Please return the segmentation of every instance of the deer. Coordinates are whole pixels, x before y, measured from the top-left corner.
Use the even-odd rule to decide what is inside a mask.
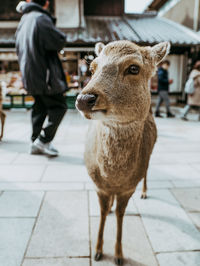
[[[2,140],[4,131],[4,127],[6,115],[3,111],[3,103],[2,105],[3,101],[3,96],[1,82],[0,84],[0,112],[1,126],[0,141]]]
[[[81,114],[87,119],[92,120],[87,136],[84,157],[88,173],[92,179],[96,187],[100,206],[100,222],[97,242],[96,247],[96,253],[94,258],[97,262],[103,258],[103,235],[106,218],[110,211],[114,200],[116,201],[117,234],[115,248],[115,265],[123,265],[122,234],[123,219],[128,202],[134,193],[139,182],[143,179],[142,196],[144,200],[147,196],[147,171],[151,154],[157,137],[157,131],[151,108],[151,97],[149,85],[149,81],[154,74],[157,66],[165,57],[169,53],[170,47],[170,42],[162,42],[151,47],[149,46],[143,47],[129,41],[123,40],[111,42],[106,45],[102,43],[96,43],[95,50],[97,56],[92,62],[90,66],[92,76],[90,81],[78,96],[76,102],[76,107]]]

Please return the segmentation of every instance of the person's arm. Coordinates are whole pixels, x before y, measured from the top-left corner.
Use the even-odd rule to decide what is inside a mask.
[[[165,75],[164,71],[160,70],[158,72],[158,78],[159,82],[165,84],[169,84],[168,75]]]
[[[47,15],[43,15],[39,17],[37,21],[38,31],[40,40],[45,49],[51,51],[59,51],[65,46],[66,40],[66,35],[56,28],[52,20],[47,17],[45,16]]]
[[[190,74],[189,78],[192,78],[194,80],[199,77],[200,77],[200,71],[196,70],[192,70],[192,72]]]

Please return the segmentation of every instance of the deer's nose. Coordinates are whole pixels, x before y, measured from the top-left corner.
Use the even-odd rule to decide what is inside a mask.
[[[95,104],[97,99],[97,95],[89,94],[79,94],[76,101],[76,107],[81,111],[91,111],[92,108]]]

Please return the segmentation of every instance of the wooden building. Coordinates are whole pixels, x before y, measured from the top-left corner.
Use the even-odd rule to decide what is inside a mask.
[[[153,0],[151,4],[149,5],[148,10],[153,11],[157,11],[160,16],[164,17],[181,24],[192,29],[196,31],[200,31],[200,0]]]
[[[170,77],[174,79],[174,83],[171,87],[171,93],[177,95],[180,99],[184,97],[183,93],[183,89],[187,74],[191,66],[191,58],[195,51],[198,52],[200,45],[200,37],[190,29],[168,19],[159,16],[154,12],[150,12],[142,14],[125,14],[124,9],[124,0],[51,0],[51,5],[50,10],[57,18],[57,26],[66,33],[66,46],[61,54],[68,81],[72,87],[77,87],[84,86],[85,80],[89,74],[87,70],[87,63],[94,58],[94,47],[95,43],[100,41],[106,43],[117,40],[127,39],[141,45],[153,45],[159,42],[166,41],[170,41],[172,45],[171,53],[169,57],[172,63]],[[0,7],[0,64],[5,64],[8,70],[16,70],[17,66],[16,60],[14,35],[20,16],[15,10],[17,0],[7,0],[6,4],[1,2]],[[73,88],[72,93],[77,93]]]

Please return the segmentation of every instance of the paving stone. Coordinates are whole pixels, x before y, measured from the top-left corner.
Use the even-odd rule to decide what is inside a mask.
[[[177,180],[184,179],[182,180],[192,179],[196,179],[200,180],[200,175],[198,171],[191,166],[190,165],[176,164],[176,166],[171,165],[167,164],[163,164],[161,165],[151,165],[148,171],[148,180],[174,180],[172,181]]]
[[[179,164],[196,163],[200,163],[200,152],[195,152],[179,153],[178,157],[177,154],[177,153],[170,152],[162,153],[156,153],[154,152],[151,157],[150,162],[152,164]]]
[[[100,206],[98,201],[98,197],[96,191],[90,191],[89,193],[89,197],[90,215],[93,216],[100,216]],[[138,213],[138,212],[132,198],[129,201],[128,205],[126,209],[126,215],[137,215]],[[115,200],[112,209],[112,213],[114,213],[116,208],[116,202]]]
[[[88,190],[93,190],[91,191],[96,190],[96,188],[93,182],[91,181],[86,183],[85,184],[85,189]]]
[[[172,182],[170,181],[164,181],[166,180],[161,181],[151,180],[147,179],[147,188],[148,190],[151,189],[156,189],[160,188],[161,189],[166,188],[164,189],[169,188],[173,188],[174,186]],[[95,186],[92,181],[91,182],[87,182],[85,185],[85,189],[88,190],[95,190]],[[136,189],[136,190],[140,190],[142,189],[142,185],[143,181],[141,181],[138,185]],[[148,195],[148,191],[147,192]]]
[[[89,181],[89,177],[86,169],[85,166],[75,165],[77,166],[71,165],[67,165],[63,166],[59,166],[59,168],[58,170],[58,166],[48,166],[44,174],[42,181],[45,182],[45,181],[52,182],[76,182],[87,182]]]
[[[23,165],[0,165],[0,182],[23,182],[36,182],[40,180],[44,171],[45,167],[44,165],[38,166],[33,166],[25,164]]]
[[[157,256],[160,266],[199,266],[200,264],[200,252],[177,252],[173,253],[169,253],[159,254]]]
[[[193,188],[200,187],[200,180],[195,179],[191,179],[186,181],[185,180],[181,181],[171,181],[175,188]]]
[[[192,212],[196,211],[200,212],[200,188],[187,188],[185,189],[172,189],[172,191],[177,200],[179,201],[183,208],[187,211]]]
[[[56,165],[57,167],[69,165],[73,165],[75,169],[76,167],[77,166],[82,166],[84,165],[84,161],[83,156],[82,154],[70,153],[66,154],[66,155],[59,150],[60,154],[58,157],[50,158],[48,160],[46,164],[49,165]]]
[[[47,163],[48,163],[48,158],[46,156],[38,155],[32,155],[28,154],[28,150],[27,153],[22,153],[18,155],[16,159],[15,159],[13,163],[16,164],[22,164],[24,165],[26,161],[26,164],[38,164],[43,165]]]
[[[178,162],[177,156],[174,156],[174,153],[162,153],[164,154],[159,153],[155,153],[155,151],[153,151],[153,155],[152,153],[150,160],[150,165],[154,165],[167,164],[177,164]]]
[[[76,256],[89,256],[89,241],[88,208],[87,192],[48,192],[46,196],[42,207],[40,213],[27,253],[27,257],[53,257]]]
[[[200,164],[199,163],[197,164],[190,164],[191,166],[192,167],[198,171],[200,174]],[[198,150],[199,149],[199,145],[197,145]]]
[[[85,149],[85,145],[81,143],[68,143],[67,145],[63,145],[63,143],[61,144],[56,145],[57,149],[61,152],[59,153],[66,154],[80,154],[82,157]]]
[[[7,150],[6,149],[2,149],[1,145],[0,148],[0,164],[8,164],[12,163],[12,162],[16,157],[18,153],[16,152],[7,152]]]
[[[199,231],[200,231],[200,213],[188,213],[188,214],[191,218],[193,222]]]
[[[82,183],[75,183],[71,182],[65,183],[37,183],[22,183],[24,182],[10,183],[12,182],[2,183],[0,181],[0,190],[7,191],[60,191],[79,190],[83,190],[84,188],[84,184]]]
[[[187,215],[181,207],[178,202],[171,193],[167,190],[149,190],[149,197],[147,200],[143,200],[139,199],[139,195],[134,198],[135,203],[141,215],[145,228],[155,252],[181,251],[200,250],[200,234]]]
[[[153,182],[150,178],[150,181],[147,177],[147,190],[150,189],[156,189],[161,188],[159,189],[168,188],[172,188],[174,187],[171,181],[157,181],[153,180]],[[138,185],[136,189],[139,190],[141,190],[142,189],[143,181],[142,179]],[[148,191],[147,192],[148,194]]]
[[[30,237],[35,220],[36,219],[30,218],[11,218],[13,219],[7,218],[1,218],[0,221],[0,240],[1,238],[0,245],[0,265],[3,266],[20,266],[26,249],[26,246]]]
[[[44,194],[43,192],[4,192],[2,196],[0,198],[0,217],[36,217]]]
[[[89,266],[90,264],[90,263],[89,259],[85,258],[51,258],[47,258],[45,259],[25,259],[25,260],[22,266]]]
[[[198,142],[190,141],[189,143],[185,143],[181,142],[170,144],[172,143],[168,143],[168,145],[163,145],[162,142],[158,141],[154,149],[155,153],[160,152],[158,153],[165,152],[175,152],[177,155],[177,153],[188,152],[199,152],[199,144]]]
[[[175,186],[179,188],[192,187],[200,187],[200,154],[199,150],[200,142],[200,130],[199,123],[190,121],[186,123],[177,119],[156,119],[159,136],[152,156],[148,179],[148,193],[149,199],[141,202],[140,195],[137,191],[133,198],[141,205],[140,209],[147,232],[150,233],[152,243],[156,242],[164,250],[169,240],[170,253],[162,253],[157,256],[165,255],[171,257],[177,247],[196,248],[196,243],[198,236],[197,229],[194,234],[192,219],[198,228],[199,222],[199,213],[188,213],[186,221],[184,210],[181,214],[179,203],[163,189]],[[32,156],[27,153],[28,149],[30,132],[30,112],[7,112],[7,116],[5,136],[0,145],[0,166],[5,166],[9,168],[15,166],[24,168],[28,164],[28,172],[32,175],[34,171],[30,166],[55,166],[58,174],[61,166],[73,165],[74,169],[82,168],[85,137],[87,130],[88,120],[81,118],[76,111],[69,110],[56,134],[55,145],[60,150],[60,157],[50,159],[44,156]],[[79,218],[83,216],[82,212],[87,213],[84,203],[77,203],[72,206],[75,197],[68,196],[67,201],[63,195],[58,202],[53,196],[47,202],[35,230],[35,234],[31,244],[32,248],[29,252],[34,255],[47,253],[46,258],[27,258],[24,263],[33,263],[29,266],[45,266],[55,266],[69,265],[68,253],[64,250],[68,249],[70,254],[76,251],[78,255],[85,254],[89,255],[88,240],[88,231],[85,238],[79,231],[86,225],[80,225]],[[39,183],[34,173],[32,181],[26,174],[20,177],[16,167],[12,174],[0,183],[0,190],[7,190],[20,192],[23,190],[30,194],[32,190],[41,191],[58,191],[57,194],[68,194],[70,190],[77,190],[77,195],[88,192],[79,191],[84,189],[94,190],[91,180],[78,182],[70,181],[63,171],[63,181],[59,180],[46,181]],[[146,242],[147,241],[141,221],[139,216],[125,216],[126,227],[124,235],[125,243],[124,253],[130,258],[129,265],[136,261],[135,266],[148,266],[155,265],[151,258],[152,253],[145,258]],[[106,260],[97,263],[93,261],[92,265],[113,265],[115,234],[115,215],[109,215],[105,243]],[[91,217],[96,229],[91,231],[93,247],[95,247],[99,217]],[[12,265],[8,259],[6,264],[0,260],[0,266],[20,266],[19,260],[15,260],[16,264]],[[80,266],[86,261],[88,266],[88,258],[82,259],[78,258],[73,260],[73,264],[81,262]],[[20,213],[22,209],[25,210],[21,202],[16,212]],[[10,260],[10,254],[15,254],[15,248],[12,248],[7,256]],[[22,237],[14,228],[11,232],[18,234],[16,240]],[[5,233],[4,237],[9,243],[10,235]],[[69,210],[73,208],[74,216],[68,214]],[[54,253],[65,257],[53,258]],[[176,260],[172,260],[174,266],[179,266]],[[96,201],[93,212],[97,212]],[[154,194],[159,188],[159,196]],[[185,265],[190,266],[188,262],[183,260]],[[4,194],[0,194],[0,203]],[[79,244],[79,234],[82,240]],[[77,243],[74,244],[74,235]],[[24,222],[24,217],[19,219]],[[26,226],[21,226],[23,231]],[[0,218],[1,221],[8,218]],[[81,218],[84,224],[85,218]],[[0,178],[2,172],[0,167]],[[134,230],[133,235],[129,234]],[[138,190],[142,188],[140,184]],[[7,227],[6,232],[10,232]],[[147,249],[149,252],[149,243]],[[75,225],[71,225],[74,221]],[[191,258],[191,262],[195,261]],[[12,206],[10,201],[11,211]]]
[[[132,216],[125,216],[124,220],[123,229],[123,250],[125,261],[124,265],[141,266],[156,266],[157,263],[150,245],[148,240],[143,226],[140,217]],[[92,266],[109,266],[114,265],[114,250],[116,235],[116,231],[117,229],[116,224],[116,220],[115,216],[108,216],[106,222],[104,236],[104,255],[102,260],[98,262],[94,261],[95,249],[97,237],[99,222],[99,218],[95,217],[91,217],[91,227],[92,249]],[[143,255],[145,251],[145,256]]]
[[[9,152],[14,154],[17,150],[18,155],[20,153],[27,153],[29,150],[30,149],[29,145],[29,139],[27,139],[27,137],[20,139],[22,138],[17,138],[17,136],[10,136],[10,138],[6,132],[5,137],[6,137],[5,141],[1,142],[0,151],[1,149],[5,151],[5,152]],[[11,129],[14,130],[15,133],[15,129]],[[23,127],[24,129],[24,124]]]

